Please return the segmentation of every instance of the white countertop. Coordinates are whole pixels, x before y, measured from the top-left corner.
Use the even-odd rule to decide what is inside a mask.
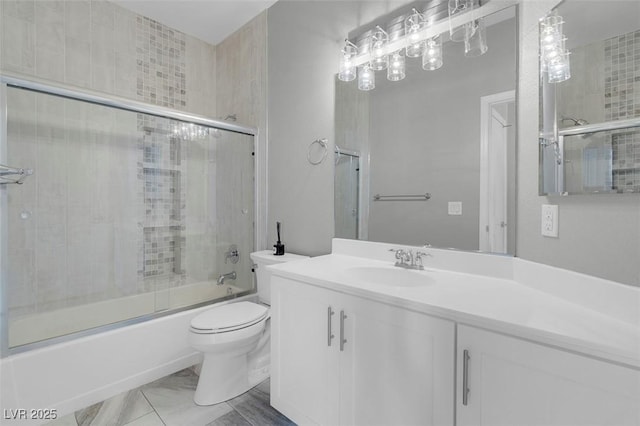
[[[341,292],[405,308],[461,323],[533,341],[640,368],[640,325],[635,320],[627,321],[606,313],[517,281],[510,276],[514,273],[508,269],[512,258],[498,260],[507,266],[493,276],[467,272],[470,256],[488,256],[461,252],[461,263],[465,265],[466,272],[426,267],[425,271],[404,271],[425,278],[426,285],[388,285],[354,277],[353,268],[378,268],[401,269],[394,266],[392,253],[385,254],[388,261],[337,253],[332,254],[269,267],[273,274]],[[447,253],[443,255],[455,258],[456,253]],[[441,251],[435,250],[435,259]]]

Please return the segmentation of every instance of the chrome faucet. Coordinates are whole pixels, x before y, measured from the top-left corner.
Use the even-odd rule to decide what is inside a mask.
[[[406,249],[390,249],[389,251],[395,252],[395,257],[397,260],[394,265],[395,266],[404,268],[409,269],[424,270],[423,261],[423,257],[428,256],[432,256],[431,254],[420,251],[416,251],[415,256],[412,249],[404,250]]]
[[[217,281],[217,285],[223,285],[226,279],[236,280],[237,276],[236,271],[233,271],[230,273],[220,275]]]

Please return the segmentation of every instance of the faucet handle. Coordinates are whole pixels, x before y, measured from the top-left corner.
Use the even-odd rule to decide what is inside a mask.
[[[224,252],[225,258],[225,264],[227,264],[227,260],[231,260],[232,265],[238,263],[240,255],[237,245],[233,244],[229,247],[228,251]]]
[[[406,253],[404,249],[390,249],[387,251],[394,252],[395,252],[395,258],[397,259],[401,259]]]
[[[433,257],[434,256],[429,253],[423,252],[420,251],[417,251],[415,255],[415,260],[416,264],[421,268],[419,269],[423,269],[423,259],[422,261],[423,256]]]
[[[433,255],[429,253],[420,251],[417,251],[415,255],[416,257],[416,259],[420,259],[421,260],[423,256],[429,257],[433,257]]]

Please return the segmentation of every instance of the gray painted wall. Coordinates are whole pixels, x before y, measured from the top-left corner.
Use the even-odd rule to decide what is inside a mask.
[[[311,166],[306,161],[307,146],[315,139],[321,137],[333,138],[334,96],[334,73],[337,68],[339,49],[345,34],[375,17],[369,9],[376,5],[382,14],[395,8],[383,2],[298,2],[281,0],[268,10],[268,51],[269,215],[268,243],[273,244],[276,219],[284,222],[284,238],[288,250],[311,255],[328,253],[333,232],[333,164],[327,161],[319,166]],[[538,19],[559,2],[526,0],[520,6],[519,17],[518,147],[517,162],[517,255],[522,258],[586,273],[633,285],[640,285],[640,199],[637,195],[597,196],[575,196],[563,198],[542,197],[538,195]],[[559,239],[552,239],[540,236],[541,204],[559,204]]]
[[[269,178],[267,243],[270,248],[275,241],[275,221],[282,221],[282,239],[288,251],[309,255],[317,255],[329,253],[334,233],[333,186],[334,179],[332,158],[334,131],[334,75],[338,67],[339,53],[347,33],[406,2],[312,1],[295,1],[281,0],[268,9],[268,162]],[[307,154],[310,143],[319,138],[327,138],[332,143],[326,161],[316,167],[307,162]]]

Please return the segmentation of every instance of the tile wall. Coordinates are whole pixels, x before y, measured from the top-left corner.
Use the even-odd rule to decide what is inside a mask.
[[[238,123],[261,129],[266,128],[266,36],[267,15],[264,11],[240,29],[216,46],[216,74],[219,84],[216,91],[216,110],[219,118],[224,119],[229,115],[234,115]],[[241,256],[238,264],[234,265],[226,260],[225,252],[232,243],[241,246],[250,246],[254,229],[253,216],[242,212],[246,210],[253,211],[252,202],[246,199],[248,194],[239,194],[220,187],[217,194],[219,229],[219,241],[221,248],[215,258],[220,271],[229,272],[235,269],[239,276],[238,281],[254,283],[251,268],[252,262],[247,253]],[[256,180],[264,187],[266,180],[266,169],[256,168],[256,177],[252,175],[238,176],[236,170],[238,159],[246,165],[241,168],[249,167],[255,158],[250,152],[240,153],[235,150],[233,145],[227,143],[219,146],[219,155],[216,164],[219,173],[226,176],[236,176],[235,185],[242,185],[241,180]],[[222,206],[239,202],[245,206],[239,213],[229,214],[223,211]],[[259,132],[255,144],[255,150],[266,149],[266,132]],[[238,233],[238,230],[245,229],[249,225],[250,233]]]
[[[215,47],[150,19],[136,14],[107,1],[99,0],[4,0],[0,2],[2,50],[0,61],[1,69],[39,77],[130,98],[215,117],[215,74],[216,70]]]

